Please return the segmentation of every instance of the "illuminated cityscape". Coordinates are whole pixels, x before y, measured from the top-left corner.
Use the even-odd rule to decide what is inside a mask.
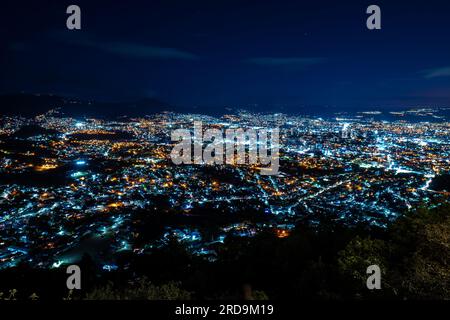
[[[382,227],[401,213],[424,203],[448,196],[448,190],[432,190],[434,177],[450,172],[450,123],[438,118],[436,122],[402,120],[402,112],[395,121],[374,120],[375,112],[361,113],[352,118],[340,116],[328,119],[277,114],[262,114],[242,111],[217,117],[203,115],[166,112],[146,117],[116,121],[62,117],[56,109],[30,119],[11,117],[2,117],[0,152],[2,156],[1,176],[0,257],[1,268],[12,267],[23,260],[45,269],[76,262],[85,246],[94,246],[92,253],[101,261],[104,270],[117,269],[114,258],[117,252],[129,251],[136,255],[142,255],[166,243],[168,238],[173,237],[186,244],[193,253],[214,261],[217,247],[231,234],[250,238],[262,230],[272,230],[279,237],[286,237],[299,219],[320,214],[338,213],[340,219],[351,224],[361,221]],[[279,127],[281,131],[280,172],[275,176],[262,176],[256,165],[226,165],[214,166],[174,165],[169,156],[173,143],[169,136],[173,129],[192,127],[193,121],[201,121],[207,126],[225,129],[234,128]],[[152,237],[142,231],[143,210],[149,215],[170,214],[172,221]],[[434,109],[417,109],[404,112],[420,117],[437,115]],[[199,219],[213,219],[217,219],[217,229],[205,232]]]

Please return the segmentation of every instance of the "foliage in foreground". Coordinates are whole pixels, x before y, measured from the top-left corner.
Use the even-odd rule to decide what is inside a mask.
[[[172,282],[158,286],[150,282],[146,277],[138,281],[123,288],[115,288],[113,283],[109,283],[103,287],[96,288],[86,296],[85,300],[188,300],[191,298],[191,294],[187,291],[180,288],[180,283]]]
[[[336,217],[319,214],[313,220],[308,218],[301,220],[289,237],[277,238],[276,232],[264,232],[252,238],[238,237],[227,237],[224,244],[217,247],[217,260],[213,262],[190,254],[183,244],[173,241],[165,247],[155,250],[150,254],[136,256],[126,252],[116,258],[120,271],[104,273],[92,259],[83,259],[79,264],[83,271],[81,292],[75,291],[68,296],[65,284],[66,276],[64,268],[53,270],[34,269],[25,263],[13,269],[0,271],[0,299],[63,299],[115,300],[140,299],[146,300],[227,299],[428,299],[450,299],[450,202],[444,202],[427,208],[421,208],[405,214],[386,228],[380,228],[365,224],[350,225],[339,221]],[[382,273],[381,290],[368,290],[366,286],[366,268],[374,264],[380,265]]]
[[[450,299],[450,204],[442,204],[431,209],[427,208],[421,208],[400,218],[388,229],[387,239],[383,240],[368,237],[364,238],[356,237],[339,254],[339,267],[344,276],[352,280],[355,288],[364,286],[367,276],[362,272],[368,264],[378,264],[382,269],[383,296],[391,296],[400,298],[419,299]],[[355,290],[357,294],[362,294],[362,290]]]

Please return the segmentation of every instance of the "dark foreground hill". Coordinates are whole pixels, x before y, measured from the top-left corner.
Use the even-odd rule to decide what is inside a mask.
[[[450,192],[450,173],[446,173],[448,174],[443,174],[436,177],[435,177],[430,185],[430,189],[435,191],[439,191]]]
[[[37,125],[28,125],[22,127],[12,135],[12,137],[19,138],[26,138],[33,137],[41,135],[55,135],[59,133],[57,130],[48,129],[41,127]]]

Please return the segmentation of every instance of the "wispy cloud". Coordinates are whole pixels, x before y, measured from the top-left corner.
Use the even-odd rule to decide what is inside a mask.
[[[428,69],[421,72],[425,75],[423,76],[428,79],[440,77],[449,77],[450,75],[450,67],[442,67],[440,68]]]
[[[67,36],[62,37],[59,33],[50,35],[71,45],[82,46],[92,48],[106,52],[128,57],[145,59],[186,60],[198,60],[199,56],[193,53],[175,48],[154,46],[152,45],[142,44],[127,42],[106,42],[95,39],[83,37],[68,38]]]
[[[190,60],[197,60],[198,56],[192,53],[174,48],[169,48],[153,46],[136,44],[128,43],[123,43],[116,42],[98,45],[94,47],[113,53],[133,57],[139,58],[158,59],[167,59]]]
[[[302,68],[305,67],[322,63],[326,61],[327,59],[319,57],[260,57],[256,58],[253,58],[245,60],[248,63],[264,66],[283,67],[283,66],[300,67]]]

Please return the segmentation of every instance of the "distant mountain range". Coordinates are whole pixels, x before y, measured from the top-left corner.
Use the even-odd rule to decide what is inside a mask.
[[[32,117],[46,112],[52,109],[58,108],[60,113],[64,116],[79,117],[116,118],[123,116],[132,117],[144,116],[164,111],[176,111],[176,108],[158,100],[149,98],[133,102],[106,102],[86,101],[73,98],[68,98],[52,95],[22,94],[13,94],[9,95],[0,95],[0,115]]]
[[[212,107],[204,106],[200,107],[196,106],[186,107],[172,105],[156,99],[147,98],[129,102],[102,102],[90,100],[84,100],[76,98],[70,98],[48,94],[5,94],[0,96],[0,115],[32,117],[45,113],[50,110],[58,108],[60,116],[79,117],[88,117],[110,119],[116,119],[122,117],[141,117],[165,111],[169,111],[183,113],[193,113],[220,116],[228,113],[232,113],[237,109],[224,106],[216,106]],[[277,106],[250,105],[243,108],[247,110],[265,113],[285,112],[286,113],[295,113],[300,111],[304,114],[315,114],[317,110],[331,114],[333,110],[329,110],[325,107],[299,107],[294,110]]]
[[[114,119],[122,117],[141,117],[165,111],[169,111],[183,113],[195,113],[213,115],[222,115],[231,111],[233,109],[226,107],[187,107],[177,106],[152,98],[138,99],[134,101],[126,102],[101,102],[97,101],[63,97],[49,94],[5,94],[0,96],[0,115],[32,117],[42,114],[57,107],[61,116],[78,117],[89,117],[110,119]]]
[[[284,113],[292,115],[317,116],[328,118],[343,117],[355,117],[380,120],[437,121],[443,121],[450,118],[450,108],[439,108],[432,112],[426,110],[414,113],[404,112],[411,108],[374,108],[370,110],[354,108],[339,108],[335,106],[304,105],[294,106],[270,105],[248,105],[236,108],[221,106],[185,107],[173,105],[153,98],[138,99],[128,102],[102,102],[63,97],[49,94],[9,94],[0,96],[0,115],[32,117],[46,112],[50,110],[58,108],[61,117],[86,117],[110,119],[116,119],[122,117],[141,117],[167,111],[182,113],[193,113],[220,116],[224,114],[234,113],[239,109],[263,113]],[[403,115],[390,114],[389,111],[403,111]]]

